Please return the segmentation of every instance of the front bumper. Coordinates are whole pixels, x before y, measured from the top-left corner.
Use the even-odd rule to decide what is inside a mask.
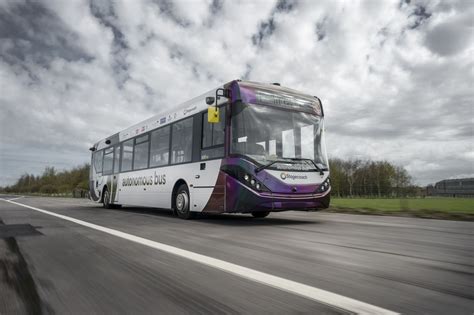
[[[226,176],[226,212],[236,213],[242,213],[258,211],[281,211],[292,210],[313,211],[328,208],[330,201],[330,189],[322,194],[278,194],[267,192],[257,192],[246,186],[230,176]]]

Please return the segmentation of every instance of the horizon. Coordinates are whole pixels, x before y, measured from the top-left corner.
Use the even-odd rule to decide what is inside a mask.
[[[74,169],[85,167],[85,166],[90,167],[91,163],[89,162],[84,162],[84,163],[67,168],[59,169],[54,166],[46,165],[42,172],[36,174],[30,173],[25,173],[23,174],[19,177],[13,183],[8,185],[0,186],[0,189],[5,188],[6,188],[17,183],[21,176],[27,175],[31,176],[32,175],[36,177],[41,177],[48,168],[52,168],[55,170],[56,174],[70,171]],[[415,183],[411,183],[416,187],[423,188],[427,188],[428,186],[432,186],[441,181],[450,180],[473,179],[474,179],[474,177],[451,177],[453,178],[448,178],[442,179],[436,182],[430,183],[425,184],[427,185],[419,185]],[[381,161],[367,160],[361,160],[364,162],[379,162]],[[393,165],[396,166],[400,166],[398,165]]]

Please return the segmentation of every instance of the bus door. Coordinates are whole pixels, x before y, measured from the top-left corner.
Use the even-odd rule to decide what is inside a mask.
[[[223,212],[225,201],[225,184],[224,177],[219,177],[222,160],[225,154],[225,149],[224,145],[225,141],[226,110],[225,106],[219,106],[218,121],[210,122],[208,115],[208,111],[198,118],[202,119],[202,128],[201,130],[202,136],[199,142],[199,156],[197,157],[200,161],[199,166],[199,170],[195,175],[195,191],[199,190],[201,195],[203,208],[206,204],[206,212]]]
[[[120,155],[121,149],[120,145],[118,145],[114,147],[114,153],[113,172],[111,182],[111,199],[113,203],[117,203],[119,201],[117,188],[118,188],[119,173],[120,167]]]

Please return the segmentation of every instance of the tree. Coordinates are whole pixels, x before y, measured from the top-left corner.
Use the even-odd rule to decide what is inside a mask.
[[[25,174],[20,177],[15,184],[2,188],[1,191],[9,193],[36,193],[38,192],[46,194],[58,193],[70,193],[77,188],[84,190],[88,190],[89,174],[89,164],[85,164],[82,166],[76,167],[70,170],[66,170],[58,172],[54,167],[46,167],[41,176],[37,176],[30,174]]]

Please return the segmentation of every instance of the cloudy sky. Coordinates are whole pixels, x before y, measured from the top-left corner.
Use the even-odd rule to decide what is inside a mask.
[[[237,78],[266,82],[274,82],[319,96],[325,107],[329,157],[385,159],[406,167],[418,184],[428,184],[447,177],[474,176],[473,124],[474,78],[474,1],[300,1],[146,0],[101,1],[71,0],[26,1],[16,0],[0,0],[0,185],[12,184],[24,172],[40,174],[46,165],[62,169],[82,164],[90,160],[88,148],[96,141],[221,84]]]

